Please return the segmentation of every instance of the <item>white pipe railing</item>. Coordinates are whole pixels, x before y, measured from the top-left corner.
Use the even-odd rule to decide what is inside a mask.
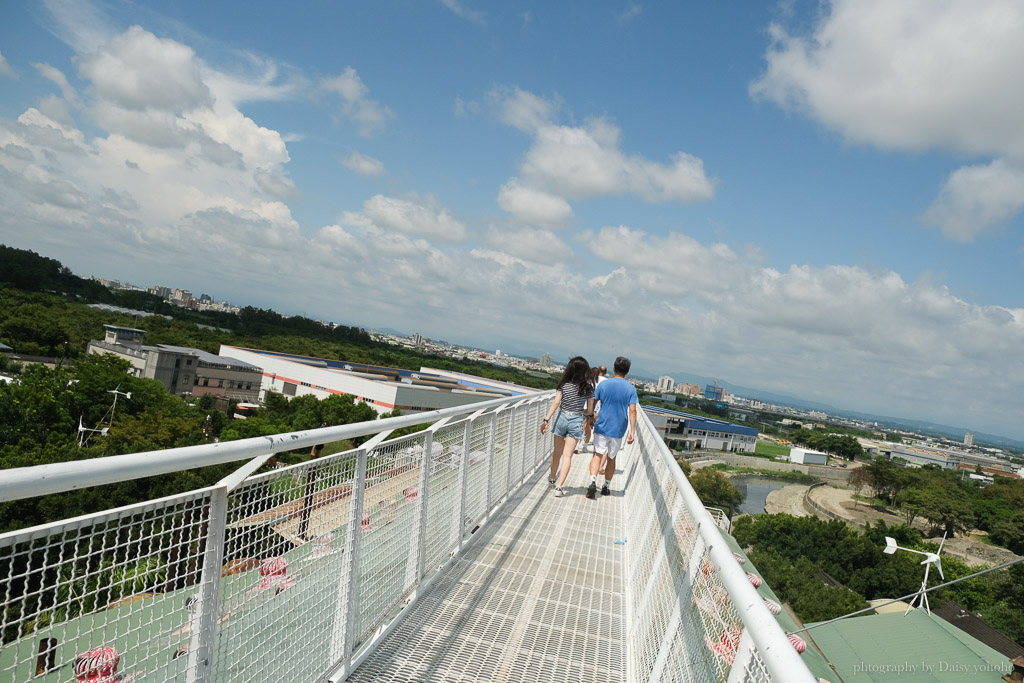
[[[551,437],[532,429],[553,393],[539,393],[369,422],[224,443],[1,471],[0,501],[10,501],[242,460],[246,463],[213,487],[0,535],[0,681],[114,680],[114,673],[151,681],[342,680],[404,615],[531,472],[550,455]],[[377,435],[356,449],[257,474],[271,455],[373,434]],[[386,441],[393,428],[429,423],[429,429]]]
[[[727,545],[716,522],[705,508],[648,417],[641,410],[637,426],[637,440],[625,453],[627,528],[629,643],[631,679],[643,683],[662,680],[721,681],[778,681],[811,683],[815,680]]]

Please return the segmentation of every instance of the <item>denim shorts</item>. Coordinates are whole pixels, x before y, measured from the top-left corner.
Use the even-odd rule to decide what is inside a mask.
[[[569,415],[564,412],[560,412],[554,424],[553,433],[555,437],[569,437],[578,441],[582,439],[584,435],[584,416],[581,414],[573,415]]]

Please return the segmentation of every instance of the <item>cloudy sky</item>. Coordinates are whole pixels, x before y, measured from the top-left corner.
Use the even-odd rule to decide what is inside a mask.
[[[649,372],[695,373],[861,411],[925,419],[1024,439],[1024,5],[1018,0],[871,0],[724,2],[401,0],[309,4],[50,0],[4,3],[0,13],[0,242],[59,259],[79,275],[185,288],[223,300],[327,320],[563,359],[576,352],[605,363],[624,353]]]

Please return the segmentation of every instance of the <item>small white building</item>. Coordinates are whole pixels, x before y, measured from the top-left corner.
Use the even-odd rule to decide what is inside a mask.
[[[827,454],[799,447],[792,447],[790,450],[790,462],[800,464],[826,465],[828,458]]]

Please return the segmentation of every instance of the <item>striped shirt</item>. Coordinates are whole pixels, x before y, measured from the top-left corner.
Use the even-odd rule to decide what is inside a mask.
[[[571,413],[585,413],[587,399],[593,398],[594,394],[593,389],[588,389],[588,393],[580,396],[577,384],[565,383],[559,390],[562,395],[560,406],[561,411]]]

